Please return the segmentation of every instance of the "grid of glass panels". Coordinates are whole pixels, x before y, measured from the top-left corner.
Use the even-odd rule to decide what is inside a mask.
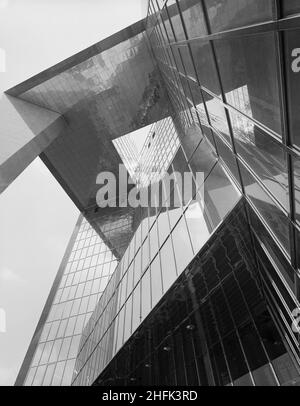
[[[235,205],[240,198],[240,194],[223,170],[211,148],[197,127],[198,142],[189,153],[180,146],[168,172],[175,174],[190,171],[193,175],[197,172],[204,172],[204,198],[201,194],[203,185],[195,183],[195,194],[188,204],[181,204],[177,206],[170,204],[146,208],[146,212],[141,215],[141,221],[137,230],[97,306],[84,332],[81,342],[79,355],[76,363],[74,381],[74,385],[90,385],[101,371],[129,338],[151,311],[202,247],[216,228]],[[181,201],[182,197],[179,179],[174,175],[174,188],[167,193],[167,187],[165,193],[166,199]],[[204,153],[208,160],[200,159]],[[164,179],[160,183],[164,187]]]
[[[162,2],[150,0],[147,32],[174,107],[184,126],[188,128],[191,122],[198,120],[204,132],[247,200],[250,220],[257,214],[260,221],[252,221],[251,226],[260,237],[260,242],[274,263],[279,264],[276,270],[290,296],[283,296],[267,288],[267,280],[263,280],[267,292],[271,292],[270,298],[280,308],[288,308],[287,312],[280,311],[279,324],[288,326],[284,329],[291,343],[291,349],[299,362],[299,342],[290,327],[293,320],[292,311],[299,306],[300,291],[299,200],[299,186],[298,163],[300,155],[299,142],[299,99],[298,92],[300,76],[299,43],[300,26],[299,5],[295,1],[225,0],[182,0]]]
[[[133,139],[132,133],[130,133],[125,135],[114,140],[113,139],[113,143],[119,154],[130,176],[133,177],[136,170],[136,166],[138,165],[138,152]]]
[[[135,175],[136,180],[138,185],[145,187],[151,182],[158,182],[165,173],[173,159],[176,152],[180,144],[177,132],[173,121],[171,117],[159,121],[151,126],[148,137],[146,139],[141,151],[139,159],[139,165]]]
[[[25,381],[26,386],[70,385],[82,332],[111,276],[115,269],[117,262],[110,250],[87,221],[83,218],[64,270],[59,286],[49,312],[46,322],[43,327],[36,350]]]
[[[183,133],[188,133],[191,126],[199,125],[205,137],[205,142],[213,149],[218,161],[216,168],[224,167],[246,199],[249,224],[257,237],[260,246],[274,265],[272,278],[269,272],[261,271],[266,297],[282,334],[286,339],[296,362],[300,363],[298,339],[291,329],[292,311],[299,306],[299,250],[298,181],[297,168],[300,155],[297,142],[299,119],[297,108],[299,101],[297,96],[299,64],[297,42],[300,18],[294,18],[292,22],[283,18],[300,11],[295,2],[250,0],[201,0],[160,1],[149,0],[147,33]],[[176,246],[177,239],[187,231],[186,216],[170,210],[166,230],[158,224],[164,218],[156,213],[148,213],[148,231],[144,237],[136,234],[138,252],[133,247],[125,254],[119,271],[101,299],[93,316],[85,331],[76,368],[75,384],[90,384],[97,375],[111,359],[116,350],[123,345],[143,318],[165,291],[163,279],[173,274],[165,284],[172,283],[187,264],[186,257],[192,258],[195,253],[189,227],[188,231],[190,246],[181,242]],[[142,238],[149,242],[147,257],[151,260],[149,271],[143,274],[143,265],[137,267],[144,244]],[[214,205],[217,199],[212,199],[205,221],[199,226],[204,229],[215,216]],[[164,258],[170,258],[169,272],[162,272]],[[274,277],[279,278],[281,292],[271,284]],[[171,221],[174,214],[176,227]],[[187,159],[187,150],[183,149],[183,153]],[[216,183],[216,177],[212,183],[214,190]],[[202,215],[196,217],[201,223]],[[231,195],[231,190],[222,202]],[[136,284],[142,274],[141,283]],[[192,166],[188,157],[188,167]],[[107,349],[104,356],[103,348]]]
[[[145,321],[122,348],[96,380],[95,384],[103,386],[128,386],[147,385],[172,386],[225,385],[230,386],[295,385],[300,382],[300,375],[297,371],[267,308],[256,277],[256,256],[252,248],[251,237],[247,223],[244,200],[232,211],[199,255],[195,257],[186,271],[182,274]],[[261,255],[259,262],[267,266],[268,260]]]

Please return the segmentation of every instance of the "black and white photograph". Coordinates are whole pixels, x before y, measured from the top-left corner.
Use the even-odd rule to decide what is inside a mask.
[[[128,404],[146,400],[203,401],[205,390],[214,395],[221,387],[232,396],[244,387],[300,387],[300,0],[0,0],[0,386],[32,397],[38,389],[20,387],[67,387],[64,393],[80,396],[82,388],[95,401],[124,401]]]

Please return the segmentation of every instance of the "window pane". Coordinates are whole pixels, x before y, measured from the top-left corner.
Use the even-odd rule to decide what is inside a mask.
[[[289,16],[287,15],[295,14],[300,12],[300,7],[299,0],[284,0],[282,3],[283,12],[284,16]]]
[[[144,242],[142,246],[142,271],[143,273],[149,264],[149,238],[147,237]]]
[[[161,270],[159,253],[151,264],[151,282],[152,302],[152,308],[155,306],[162,296],[162,287]]]
[[[204,189],[205,197],[205,209],[210,216],[210,218],[215,227],[219,224],[220,220],[224,218],[232,208],[233,208],[240,198],[240,194],[234,186],[221,166],[222,165],[217,164],[212,171],[208,177],[205,181]]]
[[[252,372],[253,376],[256,385],[259,386],[277,386],[277,383],[274,374],[269,365],[270,364],[267,364]]]
[[[134,332],[139,325],[141,321],[140,314],[140,283],[133,292],[133,298],[132,317],[132,332]]]
[[[57,363],[53,378],[52,383],[53,386],[60,386],[61,384],[61,380],[63,375],[65,364],[66,362],[64,361],[62,362]]]
[[[163,286],[164,294],[176,279],[176,269],[174,256],[171,238],[170,236],[162,248],[160,252],[161,252],[161,260],[162,272]]]
[[[205,0],[212,31],[217,32],[225,30],[244,26],[265,21],[272,19],[273,0],[230,0],[232,1],[224,0]]]
[[[185,213],[185,216],[188,228],[192,243],[193,249],[195,255],[200,250],[208,239],[210,235],[210,231],[209,220],[207,223],[205,213],[202,208],[203,208],[204,201],[201,206],[199,201],[195,200],[190,203],[188,208]]]
[[[249,364],[250,369],[253,370],[258,368],[268,362],[257,333],[252,323],[250,323],[241,328],[240,328],[239,332],[243,348]]]
[[[285,47],[286,78],[287,80],[287,88],[288,108],[289,124],[292,137],[292,142],[298,147],[300,147],[300,111],[299,107],[300,103],[299,86],[299,65],[300,67],[299,58],[299,30],[292,30],[284,33]]]
[[[300,223],[300,159],[298,159],[294,158],[294,182],[295,198],[295,202],[296,218],[298,223]]]
[[[132,313],[132,294],[127,301],[125,306],[126,310],[125,310],[124,329],[124,342],[130,337],[131,331]]]
[[[286,155],[280,145],[273,141],[271,137],[249,120],[237,113],[230,112],[235,141],[235,145],[238,153],[247,163],[251,168],[259,177],[265,185],[288,211],[288,188]]]
[[[248,373],[248,369],[238,340],[236,334],[232,333],[223,340],[227,361],[229,365],[230,370],[232,379],[236,379]]]
[[[225,110],[223,106],[217,98],[211,98],[213,97],[207,95],[206,98],[206,104],[212,126],[222,134],[229,144],[231,144],[231,140],[229,130],[227,119],[225,112]]]
[[[155,223],[150,231],[149,235],[150,237],[150,259],[153,259],[156,254],[158,250],[159,245],[158,243],[157,228],[157,224]]]
[[[186,39],[180,17],[177,5],[175,3],[171,8],[170,19],[171,17],[171,23],[173,27],[173,29],[175,33],[176,41],[180,41]]]
[[[180,4],[180,8],[183,16],[183,18],[189,39],[197,37],[206,34],[207,32],[202,6],[200,2],[195,3],[195,0],[181,0],[179,4]]]
[[[256,208],[262,217],[280,241],[287,251],[288,255],[290,253],[289,232],[289,227],[287,218],[274,202],[261,187],[245,168],[243,165],[240,165],[242,174],[243,181],[245,188],[246,195],[250,198]]]
[[[193,42],[191,45],[192,52],[194,59],[199,81],[201,85],[207,88],[218,96],[221,94],[219,82],[215,65],[212,53],[211,45],[207,42],[203,42],[202,40],[198,42]]]
[[[236,159],[232,151],[224,141],[215,132],[215,141],[217,145],[218,153],[224,161],[230,171],[238,182],[240,185],[240,180]]]
[[[57,365],[55,364],[50,364],[49,366],[48,364],[47,370],[45,374],[44,380],[43,382],[43,386],[49,386],[51,383],[55,366]]]
[[[186,75],[187,75],[193,78],[196,78],[195,72],[189,49],[187,45],[183,45],[178,48],[182,58],[184,65]]]
[[[189,263],[193,257],[193,253],[190,239],[188,233],[186,225],[185,219],[183,216],[176,226],[172,233],[174,248],[177,267],[178,274],[180,274],[186,267]]]
[[[169,223],[168,214],[167,210],[163,209],[162,209],[159,215],[158,220],[158,226],[159,238],[159,242],[160,246],[162,245],[168,236],[170,232]]]
[[[257,36],[251,36],[228,40],[219,40],[215,41],[216,52],[223,86],[226,96],[227,102],[249,116],[264,124],[281,136],[281,126],[278,83],[277,70],[276,42],[274,33],[268,33]]]

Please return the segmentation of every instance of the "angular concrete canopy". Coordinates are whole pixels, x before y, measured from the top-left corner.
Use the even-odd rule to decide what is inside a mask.
[[[3,168],[1,168],[1,177],[6,185],[13,180],[38,154],[80,210],[92,220],[94,210],[96,206],[95,196],[99,187],[96,183],[97,174],[103,171],[110,171],[118,175],[118,170],[121,160],[113,144],[112,140],[170,115],[168,97],[163,85],[160,74],[149,49],[143,19],[41,73],[6,91],[7,97],[11,100],[29,128],[35,120],[44,124],[33,129],[32,142],[25,147],[30,153],[30,159],[25,160],[23,150],[24,144],[16,144],[16,153],[13,160],[18,159],[23,165],[18,166],[13,162],[6,171],[11,172],[11,176],[2,174]],[[40,148],[30,147],[39,139]],[[11,137],[11,133],[7,132],[7,138]],[[22,131],[18,137],[22,139]]]

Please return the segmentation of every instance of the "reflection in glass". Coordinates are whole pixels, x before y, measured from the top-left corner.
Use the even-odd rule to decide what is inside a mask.
[[[235,205],[239,200],[241,195],[231,182],[221,166],[222,165],[217,164],[212,171],[208,177],[205,182],[204,188],[205,196],[205,207],[210,216],[213,221],[215,227],[219,224],[220,220],[224,218]]]
[[[201,85],[205,87],[216,95],[220,97],[221,92],[215,64],[213,58],[212,51],[210,43],[202,41],[194,42],[191,45],[192,52],[194,59],[199,81]]]
[[[232,1],[224,0],[205,0],[205,2],[208,12],[212,32],[217,32],[225,30],[263,22],[264,21],[272,20],[273,14],[273,0],[236,0]]]
[[[300,13],[300,5],[298,0],[284,0],[282,3],[283,12],[284,16]]]
[[[267,188],[271,191],[284,207],[288,211],[288,189],[287,168],[286,155],[280,145],[274,141],[265,132],[241,115],[232,111],[230,114],[235,141],[235,145],[238,153],[247,163],[251,168],[259,177]]]
[[[192,201],[189,205],[185,213],[185,217],[187,224],[194,252],[195,255],[209,238],[211,232],[210,227],[207,223],[203,209],[203,202],[201,206],[199,201]]]
[[[269,226],[274,233],[280,241],[287,252],[290,256],[289,230],[289,226],[287,217],[284,214],[267,194],[256,181],[252,175],[245,168],[242,164],[240,166],[244,185],[246,194],[251,200],[257,209],[264,220]]]
[[[187,33],[189,39],[193,38],[207,34],[207,31],[203,11],[202,6],[200,2],[195,3],[195,0],[181,0],[179,3],[186,29]]]
[[[141,312],[141,318],[144,319],[149,313],[151,309],[151,294],[150,275],[150,270],[144,274],[144,275],[141,280],[142,297],[141,304],[142,307]]]
[[[212,126],[222,134],[225,138],[229,144],[231,144],[231,140],[229,130],[227,119],[225,112],[225,110],[223,106],[217,98],[213,98],[207,94],[206,93],[207,97],[206,104]]]
[[[266,33],[258,36],[252,36],[239,38],[228,40],[218,40],[214,41],[224,91],[228,102],[241,111],[272,129],[280,136],[282,135],[281,126],[277,69],[276,38],[274,33]]]
[[[187,229],[185,219],[186,218],[182,217],[174,229],[172,233],[173,242],[176,261],[178,276],[184,270],[193,257],[193,252],[192,248],[191,243]]]
[[[171,237],[170,236],[163,246],[160,251],[161,256],[162,276],[163,284],[163,288],[164,294],[176,279],[177,275],[175,262],[173,250]]]

